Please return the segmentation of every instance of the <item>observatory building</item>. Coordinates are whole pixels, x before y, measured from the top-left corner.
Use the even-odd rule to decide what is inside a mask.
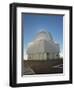
[[[28,56],[28,60],[47,60],[58,59],[59,57],[60,47],[59,49],[59,44],[54,42],[53,38],[50,32],[44,31],[40,31],[39,33],[38,31],[36,38],[31,42],[29,44],[27,51]]]

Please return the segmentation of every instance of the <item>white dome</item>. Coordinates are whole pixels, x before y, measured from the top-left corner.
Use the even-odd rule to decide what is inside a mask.
[[[53,41],[53,39],[50,33],[46,31],[42,31],[38,32],[38,33],[35,39],[36,40],[45,40],[49,41],[49,40]]]
[[[55,53],[56,51],[56,53],[60,52],[59,44],[58,44],[54,42],[52,37],[50,33],[46,31],[41,31],[40,33],[39,31],[36,37],[33,41],[29,43],[27,51],[28,55],[30,53],[45,53],[43,52]]]

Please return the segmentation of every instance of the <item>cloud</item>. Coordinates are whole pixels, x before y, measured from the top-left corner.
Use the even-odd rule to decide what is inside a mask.
[[[24,60],[27,60],[28,58],[28,56],[26,52],[26,51],[25,47],[23,52],[24,54],[23,53],[24,57],[23,55]]]
[[[60,57],[63,57],[63,53],[61,51],[60,53]]]

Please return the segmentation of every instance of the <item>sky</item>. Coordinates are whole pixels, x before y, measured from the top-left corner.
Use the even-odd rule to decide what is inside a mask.
[[[32,14],[27,14],[23,13],[22,16],[22,22],[23,36],[23,45],[24,55],[26,59],[26,52],[28,44],[34,39],[36,35],[40,30],[44,29],[51,33],[52,36],[54,41],[57,41],[55,42],[59,43],[60,47],[60,53],[62,56],[63,52],[63,16],[61,15],[46,15]]]

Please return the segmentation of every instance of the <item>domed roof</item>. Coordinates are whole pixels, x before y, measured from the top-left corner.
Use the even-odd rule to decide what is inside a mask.
[[[42,53],[47,52],[51,53],[58,52],[60,51],[59,44],[55,43],[50,32],[45,31],[42,31],[38,32],[36,37],[33,41],[29,43],[27,51],[28,54],[34,53],[32,54],[37,53]]]
[[[38,32],[38,33],[35,39],[36,40],[45,40],[49,41],[49,40],[53,41],[53,39],[51,33],[46,31],[42,31]]]

